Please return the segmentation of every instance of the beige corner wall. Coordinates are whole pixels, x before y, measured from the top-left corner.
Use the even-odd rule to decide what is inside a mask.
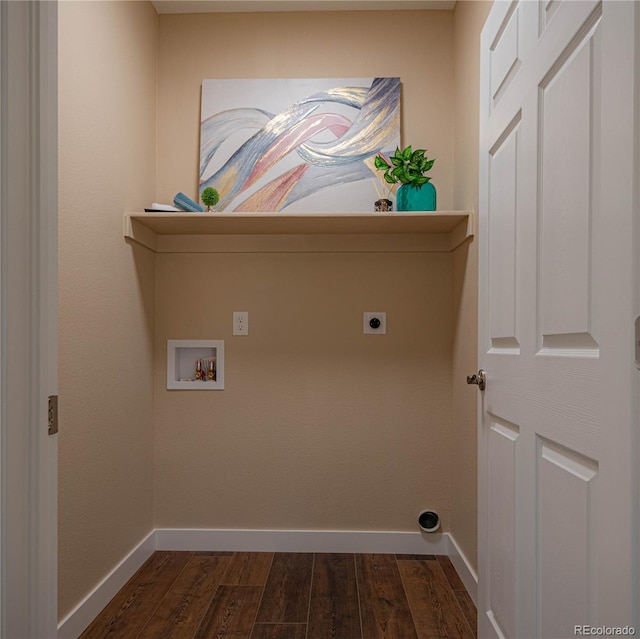
[[[159,255],[157,259],[155,524],[162,527],[394,530],[415,530],[417,514],[426,507],[439,509],[447,530],[450,514],[451,254],[349,254],[329,253]],[[200,86],[205,78],[400,76],[402,80],[403,143],[424,144],[437,159],[434,181],[438,187],[440,208],[451,208],[453,177],[453,77],[451,12],[346,13],[160,16],[158,111],[158,198],[168,202],[179,189],[195,197],[198,173]],[[226,347],[226,389],[222,392],[166,392],[166,339],[224,339]],[[386,311],[389,325],[387,337],[362,335],[362,314],[367,310]],[[231,336],[232,311],[249,310],[249,337]]]
[[[457,543],[473,567],[477,570],[477,407],[478,389],[466,385],[465,376],[477,371],[477,277],[477,239],[457,249],[453,255],[453,276],[452,415],[452,512],[451,531]],[[454,47],[455,106],[454,161],[454,209],[478,211],[479,113],[480,33],[493,2],[478,0],[458,0],[454,12],[453,43]]]
[[[475,244],[448,254],[240,253],[154,256],[122,240],[122,211],[140,210],[152,200],[169,201],[179,189],[195,196],[197,187],[200,87],[203,78],[399,75],[403,82],[403,142],[424,145],[437,160],[434,174],[440,209],[477,207],[477,37],[490,3],[458,1],[455,12],[309,13],[157,17],[149,2],[60,2],[60,18],[60,451],[59,612],[61,619],[154,527],[326,528],[413,531],[417,512],[425,506],[438,509],[464,551],[475,566],[475,394],[459,381],[476,366]],[[166,338],[225,338],[227,349],[227,389],[222,392],[166,392]],[[390,331],[385,338],[362,336],[362,311],[386,310]],[[231,336],[231,313],[236,309],[250,312],[250,336]]]
[[[157,15],[147,2],[63,2],[59,3],[59,380],[60,408],[59,461],[59,617],[64,618],[152,528],[153,427],[152,422],[152,381],[154,294],[154,265],[152,253],[126,244],[122,236],[122,212],[140,209],[155,197],[155,100]]]

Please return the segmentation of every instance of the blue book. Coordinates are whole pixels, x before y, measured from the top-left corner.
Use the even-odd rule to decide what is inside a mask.
[[[180,192],[175,195],[174,200],[174,205],[178,208],[184,211],[191,212],[204,212],[204,208],[196,202],[181,192]]]

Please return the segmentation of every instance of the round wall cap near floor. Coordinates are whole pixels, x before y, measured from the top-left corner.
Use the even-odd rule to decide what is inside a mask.
[[[440,521],[439,516],[435,511],[424,511],[419,515],[418,519],[418,523],[422,531],[427,532],[434,532],[438,529],[440,525]]]

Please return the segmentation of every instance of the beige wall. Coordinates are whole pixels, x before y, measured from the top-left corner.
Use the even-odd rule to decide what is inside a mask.
[[[63,618],[152,528],[152,479],[153,475],[152,384],[154,293],[154,261],[148,250],[127,245],[122,238],[122,212],[141,208],[155,196],[154,154],[155,150],[155,93],[157,17],[150,4],[134,2],[63,2],[59,4],[59,378],[60,407],[59,470],[59,616]]]
[[[452,418],[452,514],[451,531],[456,541],[471,564],[477,569],[477,408],[478,392],[476,387],[467,387],[465,377],[477,370],[477,239],[458,248],[453,255],[453,273]],[[459,1],[454,11],[454,29],[453,33],[455,90],[454,178],[454,209],[478,211],[479,105],[480,33],[492,3],[478,0]]]
[[[347,254],[165,255],[157,257],[156,382],[156,525],[160,527],[415,530],[417,514],[425,507],[438,508],[448,528],[450,505],[450,435],[451,255]],[[437,160],[433,178],[438,188],[440,208],[451,208],[453,172],[453,77],[451,12],[222,14],[202,16],[161,16],[158,87],[158,198],[168,202],[179,189],[196,196],[198,171],[200,88],[204,78],[400,76],[402,81],[403,144],[424,145]],[[166,338],[226,339],[227,385],[225,392],[167,392],[165,366]],[[362,312],[383,309],[390,319],[387,337],[362,336]],[[230,336],[233,310],[249,310],[251,333],[248,338]]]
[[[288,253],[274,254],[158,255],[156,354],[158,363],[156,377],[156,526],[173,527],[371,530],[415,530],[417,514],[426,506],[440,510],[447,526],[450,506],[449,483],[451,295],[450,254]],[[166,391],[166,339],[225,339],[225,391]],[[363,311],[387,311],[387,336],[362,335]],[[248,310],[250,333],[247,337],[231,336],[232,310]]]
[[[228,78],[277,78],[399,76],[402,82],[402,144],[427,148],[429,156],[436,158],[432,179],[438,190],[438,208],[445,210],[452,208],[453,160],[453,108],[452,12],[435,11],[407,12],[382,12],[260,13],[160,16],[158,103],[158,198],[171,203],[176,192],[183,191],[192,197],[197,197],[199,149],[200,87],[203,79]]]

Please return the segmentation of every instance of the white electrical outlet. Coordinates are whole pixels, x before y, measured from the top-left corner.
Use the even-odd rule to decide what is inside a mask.
[[[363,334],[370,334],[381,335],[386,334],[386,312],[364,312],[363,325]]]
[[[233,335],[249,335],[248,326],[248,312],[244,311],[245,312],[233,312]]]

